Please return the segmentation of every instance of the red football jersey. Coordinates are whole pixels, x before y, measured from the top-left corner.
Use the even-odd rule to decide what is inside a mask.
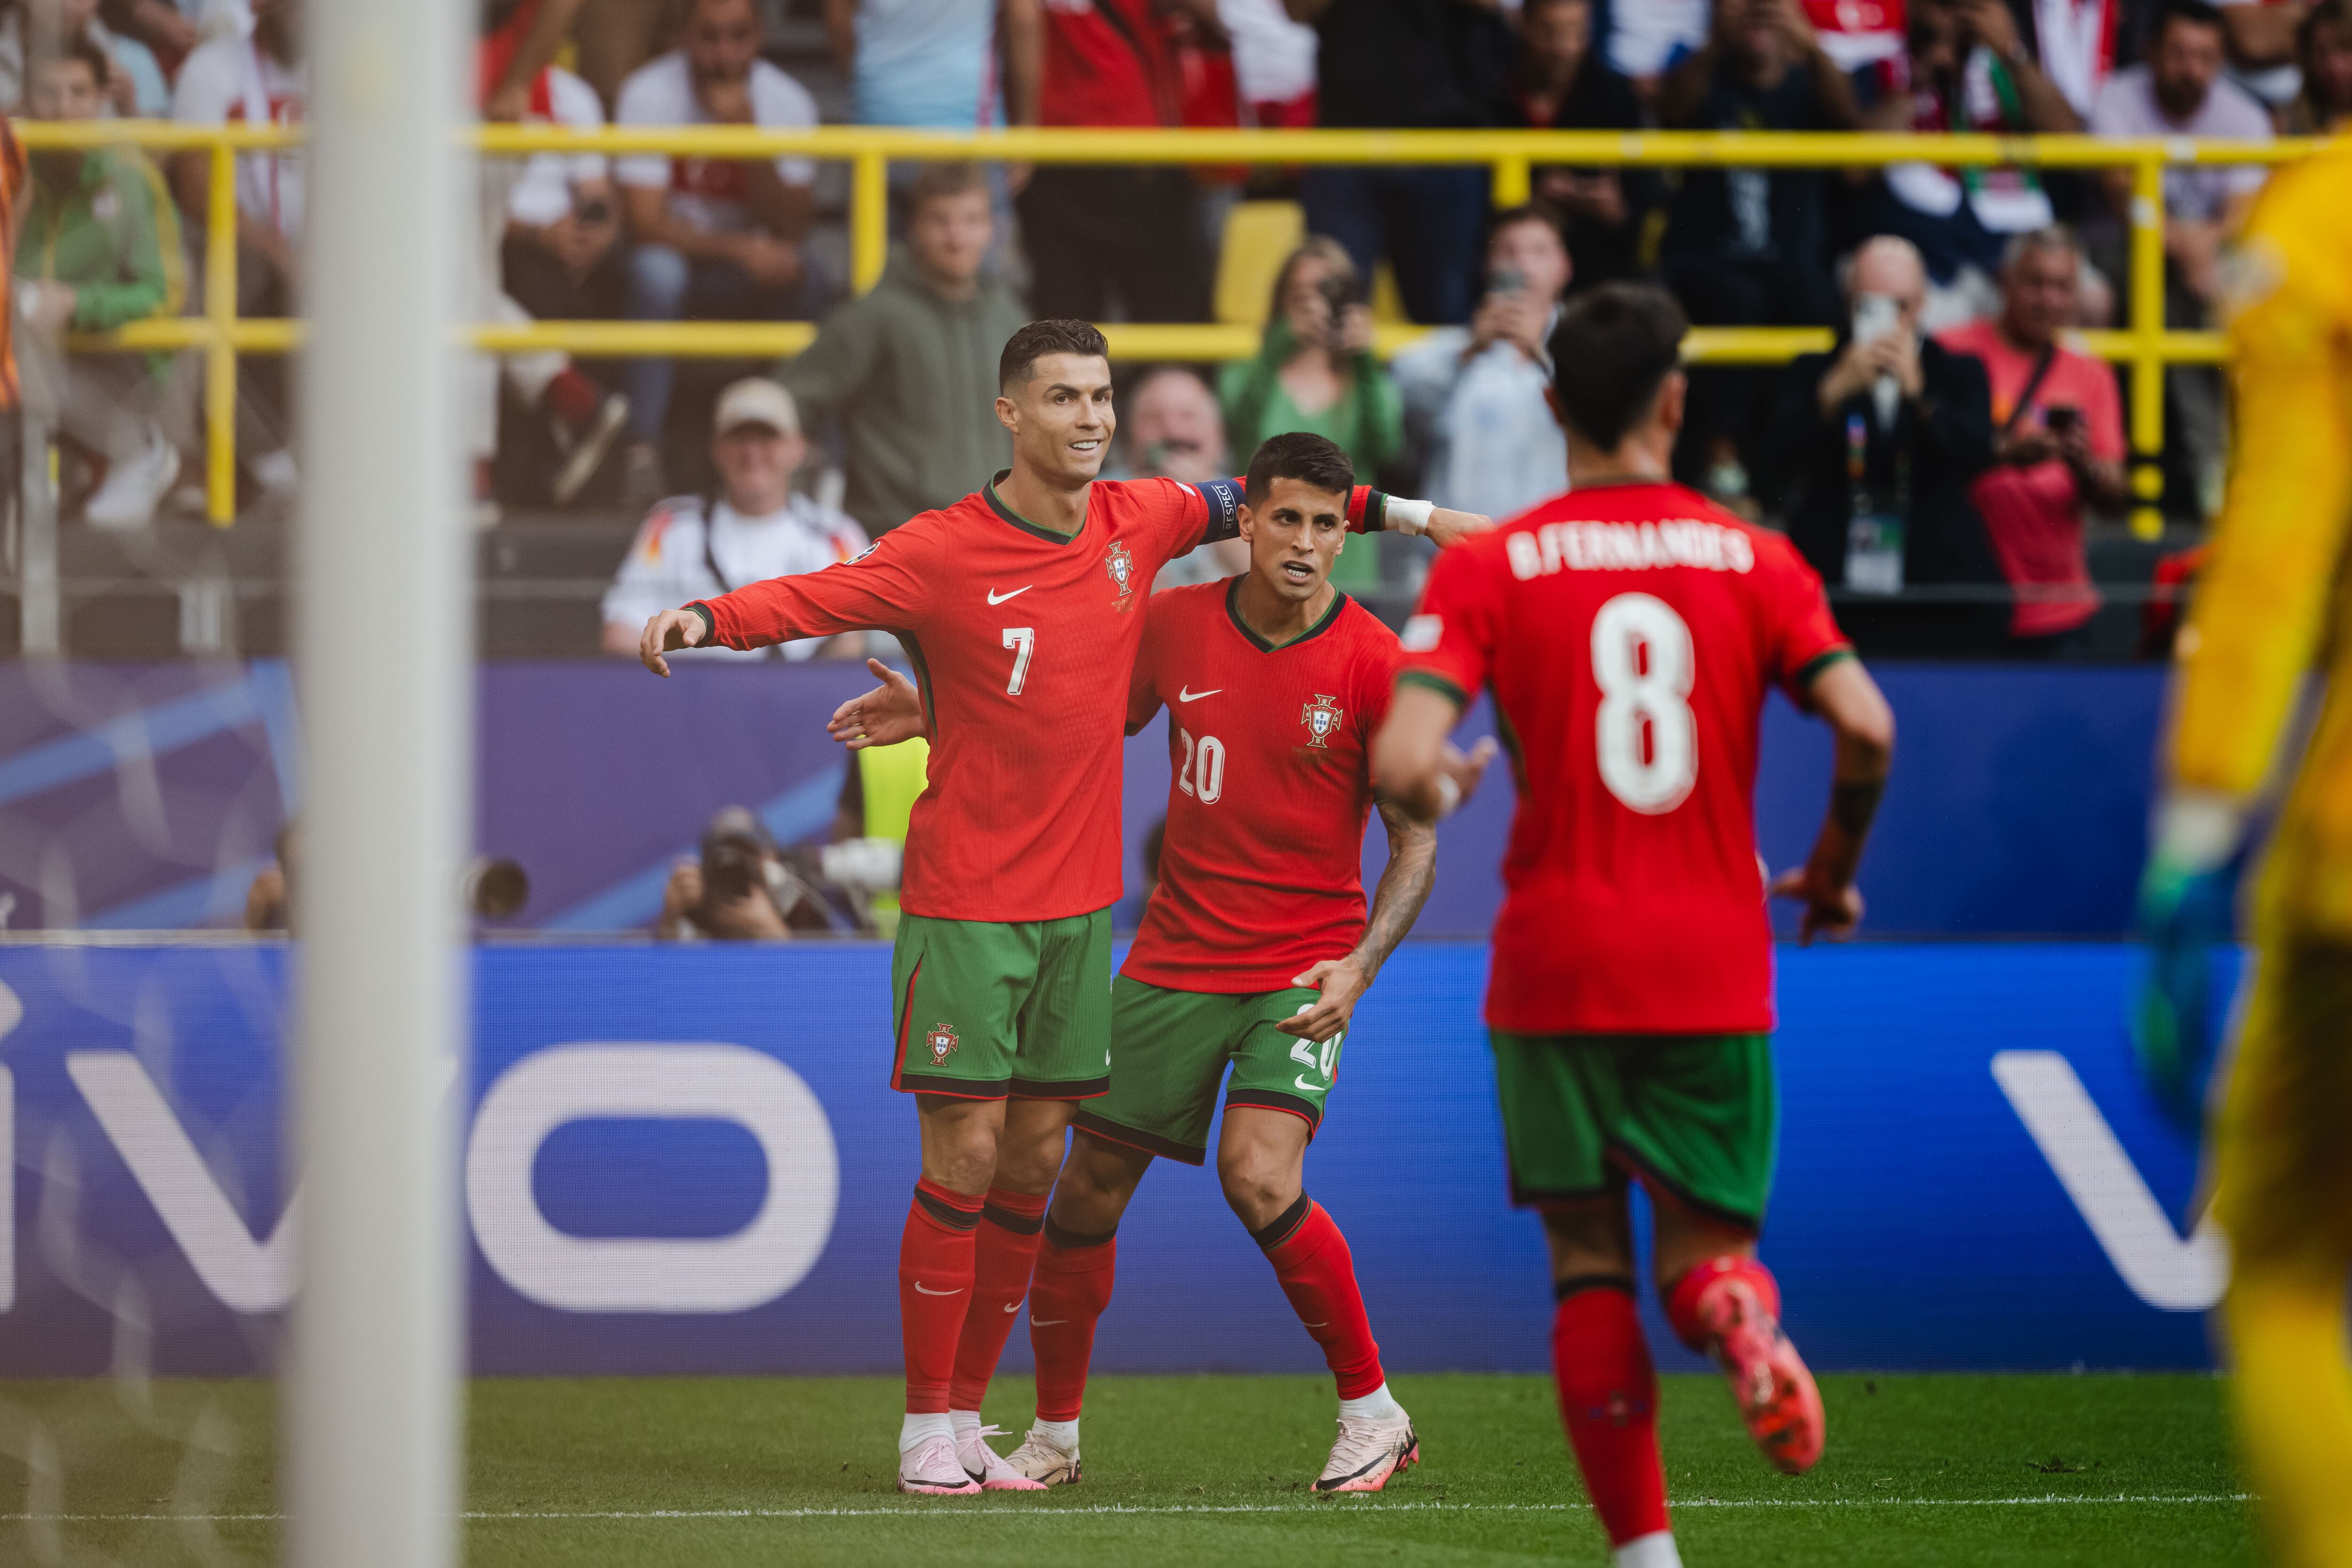
[[[1821,662],[1847,651],[1816,574],[1783,536],[1750,525],[1678,485],[1598,486],[1549,500],[1488,535],[1438,557],[1405,638],[1405,680],[1431,683],[1465,703],[1491,686],[1517,772],[1519,802],[1504,866],[1507,897],[1495,926],[1487,1022],[1520,1033],[1700,1033],[1766,1031],[1772,1026],[1770,937],[1751,814],[1760,710],[1770,682],[1799,692]]]
[[[1312,631],[1281,647],[1267,646],[1233,610],[1241,578],[1174,589],[1153,597],[1126,716],[1130,734],[1167,706],[1172,777],[1158,885],[1122,970],[1131,979],[1190,993],[1246,994],[1287,988],[1314,962],[1343,957],[1360,939],[1368,915],[1360,872],[1363,838],[1372,801],[1368,748],[1386,711],[1402,656],[1395,634],[1343,593]]]
[[[1201,541],[1214,505],[1234,505],[1232,486],[1199,488],[1159,479],[1092,484],[1084,524],[1068,537],[1024,521],[998,498],[995,482],[946,509],[919,515],[887,533],[859,558],[813,573],[767,580],[705,602],[717,642],[740,648],[870,627],[890,631],[908,648],[927,705],[932,735],[926,788],[914,804],[903,865],[902,908],[924,917],[998,921],[1052,920],[1103,910],[1120,897],[1120,744],[1129,676],[1144,624],[1142,606],[1159,568]],[[1370,492],[1360,487],[1351,497],[1351,519],[1362,519]]]

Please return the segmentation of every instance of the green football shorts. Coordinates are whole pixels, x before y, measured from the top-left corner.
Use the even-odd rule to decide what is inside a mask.
[[[1241,994],[1184,992],[1155,986],[1121,975],[1112,984],[1112,1067],[1108,1094],[1077,1112],[1076,1126],[1108,1142],[1196,1165],[1203,1164],[1219,1086],[1232,1064],[1224,1104],[1273,1109],[1306,1120],[1311,1139],[1336,1077],[1342,1037],[1317,1045],[1280,1031],[1276,1026],[1320,996],[1306,987]]]
[[[1109,1083],[1111,929],[1108,910],[1044,921],[989,922],[902,915],[895,941],[893,963],[894,1089],[973,1099],[1083,1099],[1104,1094]]]
[[[1751,1231],[1760,1227],[1771,1184],[1777,1144],[1777,1094],[1769,1036],[1759,1034],[1698,1036],[1522,1035],[1491,1030],[1514,1204],[1538,1208],[1614,1194],[1632,1177],[1703,1214]]]

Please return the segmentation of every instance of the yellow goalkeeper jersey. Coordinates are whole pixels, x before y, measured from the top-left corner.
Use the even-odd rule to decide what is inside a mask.
[[[2352,529],[2352,138],[2345,138],[2270,180],[2231,266],[2230,372],[2234,395],[2233,443],[2227,500],[2179,648],[2172,774],[2180,785],[2247,795],[2268,776],[2307,674],[2327,683],[2319,722],[2284,811],[2265,870],[2258,920],[2265,928],[2352,943],[2352,607],[2345,555]]]

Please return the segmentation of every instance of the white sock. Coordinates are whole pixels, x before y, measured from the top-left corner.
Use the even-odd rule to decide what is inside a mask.
[[[1076,1454],[1078,1450],[1079,1420],[1076,1418],[1066,1421],[1048,1421],[1041,1418],[1033,1420],[1032,1431],[1042,1436],[1065,1454]]]
[[[961,1444],[967,1435],[976,1437],[982,1424],[981,1414],[977,1411],[950,1409],[948,1414],[954,1434]]]
[[[1402,1417],[1405,1413],[1391,1393],[1388,1385],[1384,1383],[1369,1394],[1351,1399],[1341,1399],[1339,1403],[1340,1418],[1347,1419],[1391,1420]]]
[[[902,1457],[925,1438],[935,1436],[953,1439],[955,1435],[950,1415],[946,1413],[908,1414],[904,1415],[898,1447]]]
[[[1660,1531],[1638,1537],[1615,1548],[1614,1558],[1616,1568],[1683,1568],[1671,1531]]]

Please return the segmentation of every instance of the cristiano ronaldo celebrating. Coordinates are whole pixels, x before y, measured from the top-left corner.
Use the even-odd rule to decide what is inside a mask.
[[[644,663],[667,677],[666,652],[714,641],[739,649],[859,629],[889,630],[908,649],[919,674],[933,750],[908,830],[893,973],[893,1087],[916,1095],[922,1168],[902,1235],[899,1277],[907,1391],[898,1486],[920,1496],[1036,1488],[950,1420],[950,1382],[987,1382],[1029,1281],[1075,1105],[1108,1090],[1110,1068],[1109,907],[1118,900],[1120,759],[1129,676],[1144,630],[1141,606],[1160,566],[1205,540],[1234,537],[1242,499],[1239,482],[1096,481],[1116,425],[1106,342],[1087,322],[1046,320],[1017,331],[1001,353],[998,416],[1013,437],[1013,467],[956,505],[910,519],[851,563],[755,584],[652,617],[640,640]],[[1484,522],[1356,489],[1349,496],[1349,527],[1423,529],[1442,542]]]

